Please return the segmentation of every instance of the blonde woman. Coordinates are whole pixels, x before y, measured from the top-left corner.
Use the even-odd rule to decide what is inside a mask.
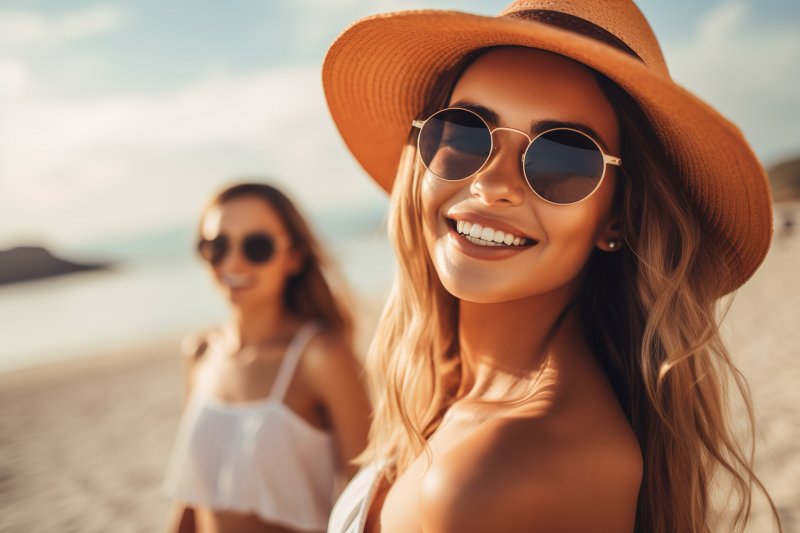
[[[354,23],[331,46],[322,71],[328,106],[345,142],[373,179],[391,194],[389,229],[399,263],[395,285],[367,359],[376,407],[364,467],[338,501],[329,524],[330,533],[627,532],[667,533],[743,530],[755,478],[751,457],[728,420],[727,383],[748,401],[746,388],[719,336],[718,301],[746,281],[764,258],[771,239],[771,207],[765,174],[742,135],[717,112],[672,82],[653,32],[635,5],[628,0],[519,0],[495,18],[450,11],[411,11],[376,16]],[[711,507],[716,488],[733,488],[731,523],[716,522]]]
[[[165,486],[176,502],[170,531],[209,533],[262,533],[324,531],[333,502],[337,474],[349,478],[354,472],[352,461],[366,445],[369,406],[351,345],[351,318],[341,299],[335,296],[323,272],[325,262],[318,243],[292,202],[279,189],[263,183],[242,183],[228,187],[213,198],[200,219],[198,252],[208,265],[215,282],[232,307],[231,322],[185,341],[187,401]]]

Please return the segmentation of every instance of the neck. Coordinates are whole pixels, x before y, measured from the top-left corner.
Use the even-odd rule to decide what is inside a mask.
[[[505,382],[518,380],[530,376],[541,369],[547,357],[560,352],[554,346],[558,339],[581,335],[575,309],[567,309],[572,296],[572,291],[565,290],[508,302],[485,304],[463,301],[459,301],[459,343],[462,374],[459,396],[479,397],[492,394],[492,387],[502,388]]]
[[[261,303],[256,307],[245,309],[234,307],[232,329],[234,343],[238,348],[266,343],[286,336],[286,331],[297,321],[284,307],[283,303],[279,298],[273,301]]]

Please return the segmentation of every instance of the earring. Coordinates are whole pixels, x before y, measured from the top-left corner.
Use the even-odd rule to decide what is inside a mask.
[[[618,246],[618,242],[615,240],[609,240],[608,243],[608,248],[611,250],[615,250],[617,247]]]

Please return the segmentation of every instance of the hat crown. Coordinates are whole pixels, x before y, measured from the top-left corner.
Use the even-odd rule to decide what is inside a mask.
[[[668,74],[666,63],[654,32],[639,8],[630,0],[604,0],[600,2],[593,0],[516,0],[504,9],[498,16],[513,16],[532,11],[539,11],[561,13],[590,23],[600,28],[626,45],[650,68],[664,74]]]

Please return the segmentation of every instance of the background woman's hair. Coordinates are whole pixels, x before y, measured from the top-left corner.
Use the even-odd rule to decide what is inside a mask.
[[[203,213],[201,222],[209,208],[220,205],[235,199],[247,197],[257,198],[263,201],[275,211],[285,226],[290,236],[293,248],[301,254],[302,266],[297,273],[288,278],[283,295],[285,307],[290,313],[302,320],[316,320],[341,334],[349,345],[353,340],[353,320],[349,310],[349,293],[334,266],[323,251],[305,219],[290,199],[276,187],[265,183],[244,182],[232,185],[217,193],[210,201]]]
[[[619,118],[624,173],[618,181],[614,201],[625,246],[615,254],[596,252],[590,257],[578,303],[591,347],[606,373],[638,439],[645,463],[636,519],[636,532],[661,533],[680,531],[742,530],[748,519],[753,483],[766,493],[753,471],[753,414],[746,382],[734,365],[720,337],[719,324],[727,305],[719,312],[719,296],[727,268],[723,245],[710,233],[676,177],[681,170],[673,168],[647,117],[627,94],[599,73],[595,76]],[[427,253],[421,225],[420,180],[424,169],[416,159],[416,130],[411,131],[402,154],[391,198],[389,232],[399,262],[395,282],[368,355],[367,368],[375,411],[369,446],[361,460],[387,460],[389,477],[402,472],[426,447],[426,439],[435,431],[455,397],[460,380],[457,331],[457,300],[445,290]],[[442,76],[417,118],[424,118],[446,106],[456,80],[485,49],[474,52]],[[729,392],[737,392],[749,422],[749,439],[731,429]],[[714,514],[712,479],[721,487],[721,476],[727,478],[734,512]]]

